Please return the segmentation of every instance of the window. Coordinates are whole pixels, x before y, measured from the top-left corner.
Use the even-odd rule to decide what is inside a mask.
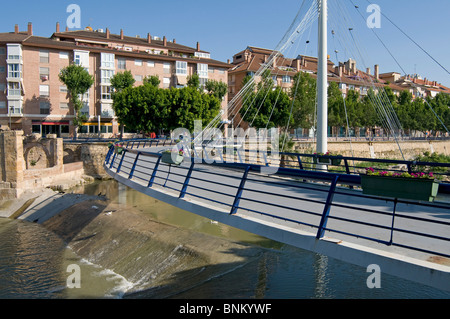
[[[21,94],[20,83],[18,82],[9,82],[8,85],[8,96],[20,96]]]
[[[181,61],[176,61],[176,74],[179,75],[187,75],[187,62]]]
[[[39,88],[39,92],[40,96],[49,96],[49,85],[40,85]]]
[[[75,66],[76,65],[81,65],[81,56],[79,54],[75,54],[74,59]]]
[[[4,66],[0,66],[0,73],[5,73],[5,67]]]
[[[40,104],[40,114],[50,114],[50,104],[49,102],[45,102],[41,101]]]
[[[0,83],[0,93],[4,92],[6,88],[6,87],[5,83]]]
[[[171,63],[165,62],[164,61],[163,68],[165,74],[170,74],[171,72]]]
[[[274,85],[276,86],[278,82],[277,80],[277,76],[275,75],[276,76],[272,76],[272,80]]]
[[[155,65],[154,61],[147,61],[147,67],[154,67]]]
[[[88,72],[89,70],[89,51],[74,50],[74,63],[77,65],[83,66]]]
[[[4,47],[0,47],[0,55],[5,55],[6,53],[6,49]]]
[[[22,102],[19,100],[9,100],[8,103],[9,111],[8,109],[9,114],[22,114]]]
[[[59,52],[59,58],[62,59],[69,59],[69,52]]]
[[[40,75],[40,79],[43,81],[49,80],[49,68],[47,67],[40,67],[39,70]]]
[[[135,62],[135,66],[142,66],[142,60],[140,60],[136,59]]]
[[[284,75],[282,78],[282,82],[285,83],[291,83],[291,77],[289,76]]]
[[[67,93],[68,91],[66,86],[60,86],[59,88],[59,92],[63,93]]]
[[[142,75],[135,75],[135,77],[134,77],[137,82],[141,82],[142,80]]]
[[[163,78],[163,88],[169,88],[170,86],[170,78]]]
[[[113,75],[114,77],[114,70],[101,70],[101,84],[109,84],[111,83],[110,80]]]
[[[208,78],[208,64],[197,64],[197,72],[200,78]]]
[[[11,78],[20,78],[21,76],[20,68],[20,64],[8,64],[8,77]]]
[[[20,60],[20,55],[8,55],[8,60]]]
[[[111,94],[112,89],[111,86],[101,86],[101,98],[104,100],[110,100],[112,99]]]
[[[210,54],[208,53],[200,52],[196,52],[194,53],[195,57],[206,58],[210,59],[208,58],[210,58]]]
[[[118,69],[125,70],[126,68],[126,59],[122,58],[119,58],[118,61]]]
[[[0,109],[5,109],[6,107],[6,101],[0,101]]]
[[[40,63],[49,63],[49,51],[47,50],[40,50],[39,55],[40,59]]]
[[[105,53],[101,53],[101,67],[103,68],[114,69],[115,67],[115,61],[114,63],[115,55],[113,54]]]
[[[60,109],[69,109],[69,106],[67,102],[61,102],[60,105]]]

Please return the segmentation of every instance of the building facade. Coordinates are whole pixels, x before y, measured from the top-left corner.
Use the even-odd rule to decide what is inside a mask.
[[[58,22],[55,31],[50,38],[34,36],[31,22],[26,32],[21,32],[16,24],[14,32],[0,33],[0,125],[23,130],[26,135],[33,133],[47,134],[54,133],[61,137],[68,137],[73,135],[74,110],[68,99],[67,89],[59,79],[60,70],[72,63],[83,66],[94,77],[95,83],[82,98],[84,103],[82,113],[88,116],[88,121],[80,128],[79,133],[91,136],[109,137],[118,134],[119,125],[113,111],[110,80],[113,75],[127,70],[131,72],[136,80],[135,85],[142,85],[145,77],[155,75],[160,78],[160,88],[181,87],[186,85],[188,76],[198,73],[201,84],[210,79],[227,83],[229,64],[211,59],[209,52],[201,50],[199,43],[194,47],[185,46],[164,38],[152,37],[149,33],[146,38],[125,36],[122,29],[119,35],[113,34],[108,30],[93,30],[89,27],[84,30],[61,32]],[[225,110],[227,102],[226,98],[221,102]]]

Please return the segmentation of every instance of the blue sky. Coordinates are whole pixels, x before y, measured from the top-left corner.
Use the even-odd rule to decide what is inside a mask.
[[[234,0],[222,1],[202,0],[140,1],[136,0],[118,1],[88,1],[82,0],[60,1],[41,1],[21,1],[20,14],[4,14],[8,12],[17,12],[17,4],[10,2],[2,4],[3,13],[0,22],[0,32],[9,32],[14,30],[14,25],[19,24],[20,30],[26,30],[27,22],[32,22],[34,34],[40,36],[50,36],[55,30],[56,22],[60,22],[62,30],[66,28],[66,21],[70,13],[66,12],[67,6],[72,3],[79,5],[81,9],[81,27],[90,26],[95,29],[110,29],[112,33],[119,33],[122,28],[126,35],[145,37],[148,32],[156,36],[165,36],[169,39],[176,39],[178,43],[193,47],[199,42],[203,50],[210,51],[213,58],[225,62],[235,54],[249,45],[271,49],[275,48],[291,24],[303,0]],[[353,28],[361,58],[346,55],[346,49],[339,46],[339,42],[329,37],[329,50],[332,60],[336,63],[334,50],[338,50],[338,60],[343,61],[351,57],[355,58],[361,70],[379,63],[381,73],[393,71],[403,73],[402,69],[409,74],[415,73],[450,86],[450,75],[439,66],[393,26],[385,17],[381,16],[381,28],[374,30],[400,63],[401,69],[392,57],[366,25],[365,21],[353,6],[352,2],[359,6],[360,13],[366,18],[371,14],[365,11],[369,3],[365,0],[330,0],[329,8],[336,8],[336,1],[349,12],[348,25]],[[393,21],[448,70],[450,70],[450,0],[369,0],[380,6],[382,12]],[[298,53],[316,56],[317,42],[313,29],[311,32],[310,44],[300,44]],[[330,11],[330,24],[339,21],[341,13]]]

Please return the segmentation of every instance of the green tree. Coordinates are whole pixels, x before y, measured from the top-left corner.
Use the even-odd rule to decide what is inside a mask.
[[[160,81],[158,76],[154,75],[146,77],[145,77],[143,81],[144,84],[149,84],[156,87],[159,87]]]
[[[314,126],[314,118],[316,103],[316,81],[309,73],[303,72],[299,72],[294,76],[292,88],[290,94],[294,104],[293,113],[294,122],[296,127],[306,128],[310,128]]]
[[[194,120],[201,120],[204,126],[211,122],[218,114],[221,108],[221,104],[220,100],[213,96],[199,91],[196,87],[192,86],[181,88],[171,88],[166,91],[170,113],[167,124],[167,129],[172,130],[179,128],[184,128],[190,131],[194,131]]]
[[[188,76],[187,82],[187,86],[190,87],[192,87],[198,89],[200,88],[200,79],[198,74],[196,73],[195,73],[190,76]]]
[[[263,74],[262,79],[256,86],[257,88],[256,92],[252,91],[249,91],[244,98],[243,105],[239,111],[240,114],[243,120],[249,123],[252,127],[259,128],[271,128],[278,127],[283,128],[291,126],[294,118],[290,117],[291,101],[288,94],[279,87],[274,88],[272,80],[267,78],[270,76],[270,72]]]
[[[112,96],[113,100],[114,100],[117,93],[120,92],[125,89],[133,86],[135,82],[135,80],[131,72],[132,71],[123,71],[125,72],[120,72],[111,77],[110,81],[111,83],[112,92]],[[124,131],[124,124],[119,118],[121,136],[122,138]],[[116,113],[116,117],[117,115],[117,111],[115,111]],[[121,106],[117,106],[115,107],[119,107]]]
[[[118,92],[126,88],[133,86],[135,82],[135,80],[131,72],[132,71],[123,71],[125,72],[120,72],[111,77],[110,82],[111,80],[111,87],[115,90],[113,91]]]
[[[75,64],[71,64],[60,71],[59,76],[60,81],[64,83],[67,88],[69,96],[70,101],[74,108],[74,113],[75,117],[73,122],[74,126],[74,136],[76,139],[78,128],[83,122],[87,120],[86,116],[81,114],[81,110],[83,106],[82,96],[87,92],[94,83],[94,79],[84,67]]]
[[[344,104],[344,99],[341,90],[339,89],[339,85],[335,82],[331,82],[328,88],[328,123],[333,129],[333,135],[338,135],[337,131],[339,127],[346,127],[346,118]]]
[[[116,93],[114,98],[113,107],[116,115],[120,123],[124,125],[128,128],[137,132],[154,132],[163,129],[167,126],[167,122],[170,115],[170,107],[165,90],[156,87],[150,84],[145,84],[137,87],[128,87]]]
[[[224,99],[223,98],[227,93],[228,87],[226,83],[219,81],[212,80],[208,80],[205,85],[205,89],[209,92],[209,94],[213,95],[220,100]]]

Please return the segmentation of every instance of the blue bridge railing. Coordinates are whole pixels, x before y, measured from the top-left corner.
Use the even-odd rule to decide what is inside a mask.
[[[105,165],[110,172],[118,174],[148,188],[158,188],[172,193],[181,198],[189,196],[207,204],[213,204],[218,210],[228,214],[244,212],[265,218],[275,219],[313,231],[317,239],[322,239],[327,232],[340,236],[364,239],[373,242],[439,256],[450,258],[450,205],[445,202],[423,202],[371,196],[350,189],[360,187],[361,177],[350,172],[315,171],[289,167],[280,167],[275,174],[261,174],[261,170],[265,165],[245,163],[214,163],[206,165],[205,159],[186,158],[181,165],[166,164],[162,159],[162,153],[143,150],[148,147],[170,145],[167,141],[137,140],[124,142],[122,150],[111,146],[105,160]],[[356,158],[343,158],[345,165]],[[314,159],[315,155],[302,155]],[[447,189],[441,186],[440,190]]]

